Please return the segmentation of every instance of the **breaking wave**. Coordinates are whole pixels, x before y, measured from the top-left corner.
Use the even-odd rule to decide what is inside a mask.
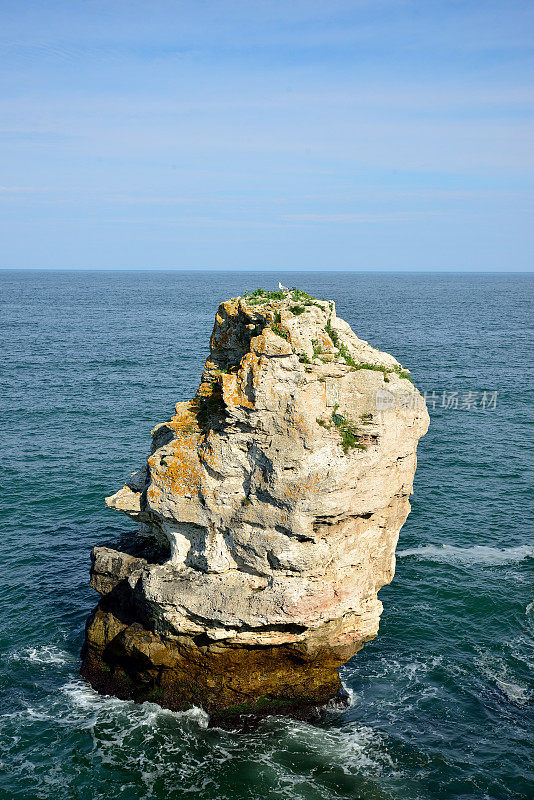
[[[511,703],[517,706],[522,707],[529,705],[534,698],[534,692],[526,679],[531,673],[533,664],[531,659],[524,653],[513,647],[511,652],[512,658],[506,659],[501,656],[483,648],[477,647],[478,655],[476,662],[478,668],[489,684],[497,688],[502,695]]]
[[[73,657],[68,653],[52,645],[43,645],[38,647],[29,646],[12,653],[8,656],[9,660],[15,661],[28,662],[43,665],[53,665],[60,666],[65,665],[73,661]]]
[[[501,548],[477,545],[467,548],[444,544],[440,546],[432,545],[426,545],[415,548],[397,551],[396,558],[414,557],[424,560],[464,564],[500,565],[510,562],[519,562],[529,558],[534,558],[534,546],[526,545],[508,548]]]

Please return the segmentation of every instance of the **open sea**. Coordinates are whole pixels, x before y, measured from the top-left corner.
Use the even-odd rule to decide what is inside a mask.
[[[532,336],[534,275],[169,272],[4,272],[0,273],[2,499],[0,565],[0,798],[32,800],[250,799],[473,800],[531,800],[534,796],[533,741],[534,727],[534,578],[532,409],[534,386]],[[401,532],[394,582],[379,593],[384,609],[379,635],[341,671],[352,701],[347,709],[331,708],[318,725],[271,716],[247,734],[209,728],[202,709],[179,713],[98,696],[78,677],[84,623],[98,596],[89,587],[89,549],[134,528],[134,523],[104,506],[104,501],[147,456],[152,426],[169,418],[176,400],[191,398],[197,387],[218,302],[249,289],[276,288],[279,281],[331,299],[359,337],[396,356],[426,393],[432,425],[420,445],[411,515]]]

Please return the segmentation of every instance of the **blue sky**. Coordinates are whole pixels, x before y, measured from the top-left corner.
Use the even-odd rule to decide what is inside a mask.
[[[0,266],[6,268],[142,268],[478,270],[530,270],[532,266],[533,81],[534,7],[533,2],[462,0],[355,0],[351,2],[296,0],[102,2],[0,1]]]

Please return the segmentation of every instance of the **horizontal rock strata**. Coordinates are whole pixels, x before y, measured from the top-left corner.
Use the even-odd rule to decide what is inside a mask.
[[[341,690],[337,669],[377,634],[382,606],[376,592],[393,578],[398,533],[409,512],[418,440],[426,431],[429,419],[423,400],[398,361],[357,338],[346,322],[336,316],[334,304],[295,291],[254,294],[224,302],[219,307],[198,392],[192,401],[178,403],[173,418],[153,428],[153,449],[145,465],[106,503],[138,522],[137,544],[147,542],[143,555],[102,547],[94,548],[90,583],[103,597],[88,622],[81,672],[97,690],[124,698],[149,699],[173,709],[202,705],[217,721],[241,713],[296,713],[329,700]]]

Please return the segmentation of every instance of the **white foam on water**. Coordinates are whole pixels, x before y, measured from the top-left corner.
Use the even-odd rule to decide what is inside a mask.
[[[29,646],[24,648],[19,651],[10,654],[9,659],[15,661],[24,661],[37,664],[62,666],[67,664],[73,660],[70,654],[52,645],[41,645],[43,646],[33,647]]]
[[[533,610],[534,612],[534,601],[531,601],[526,607],[525,611],[528,616]]]
[[[527,686],[521,684],[518,680],[515,672],[509,664],[507,664],[504,658],[498,655],[492,654],[477,647],[479,654],[477,663],[482,673],[489,683],[495,685],[507,698],[511,702],[520,706],[528,705],[534,698],[534,692]],[[515,659],[522,662],[528,667],[528,662],[521,658],[520,654],[513,650]]]
[[[22,712],[19,726],[45,726],[47,731],[60,739],[71,736],[89,737],[93,747],[85,748],[86,760],[81,769],[85,779],[87,767],[93,762],[106,771],[120,769],[124,779],[123,793],[146,798],[174,791],[178,785],[184,797],[217,796],[227,800],[233,796],[227,788],[234,773],[255,771],[258,783],[274,797],[297,800],[312,796],[331,800],[339,794],[321,781],[324,769],[343,783],[342,775],[358,777],[362,775],[374,782],[394,777],[396,768],[387,752],[387,744],[371,729],[354,722],[343,722],[331,729],[288,718],[267,718],[250,735],[215,729],[206,730],[209,717],[200,707],[183,712],[172,712],[151,703],[137,704],[98,694],[81,679],[75,677],[42,702],[29,705]],[[70,779],[63,771],[45,763],[46,753],[38,744],[35,756],[41,785],[45,782],[51,797],[66,794],[71,786]],[[29,776],[31,765],[20,762],[16,765],[21,775]],[[312,764],[320,767],[316,775]],[[349,691],[353,703],[355,694]]]
[[[74,706],[84,710],[116,713],[133,715],[139,725],[154,725],[159,718],[168,717],[178,719],[187,719],[195,723],[201,728],[208,728],[209,716],[203,709],[195,706],[184,711],[173,711],[150,702],[136,703],[126,700],[121,700],[112,696],[102,696],[81,680],[74,680],[64,685],[63,690]]]
[[[209,787],[216,787],[216,776],[213,772],[213,765],[207,761],[214,756],[204,747],[198,752],[201,739],[208,725],[209,715],[198,706],[181,712],[175,712],[153,703],[136,703],[109,696],[101,696],[82,680],[74,680],[65,685],[62,690],[78,729],[84,729],[92,739],[94,752],[98,754],[99,762],[111,768],[128,769],[142,780],[147,797],[152,796],[155,783],[168,780],[179,780],[182,794],[200,795]]]
[[[291,742],[295,742],[304,746],[307,753],[313,753],[318,765],[328,763],[329,767],[337,768],[345,774],[354,775],[363,771],[368,775],[378,776],[392,767],[392,763],[380,738],[379,734],[369,727],[352,722],[335,729],[327,729],[302,722],[291,721],[287,723],[287,739]]]
[[[369,667],[365,674],[368,679],[379,680],[389,680],[402,678],[407,683],[418,683],[426,678],[427,673],[444,663],[444,656],[440,655],[430,655],[427,657],[420,653],[419,657],[409,661],[404,661],[391,657],[378,661],[374,668]]]
[[[248,761],[252,752],[257,771],[257,781],[264,787],[265,795],[291,800],[311,797],[329,800],[340,796],[335,789],[335,774],[339,776],[340,786],[347,787],[345,776],[355,777],[355,787],[360,776],[371,783],[381,781],[385,778],[396,780],[400,773],[387,752],[387,746],[378,732],[358,722],[341,720],[334,726],[319,725],[286,717],[273,716],[264,718],[252,733],[243,734],[216,728],[209,729],[215,738],[210,740],[210,770],[218,769],[226,778],[234,763],[237,772],[243,760]],[[321,779],[326,773],[329,777],[327,786]],[[358,700],[351,691],[351,704]],[[346,703],[341,710],[347,711]],[[332,717],[337,713],[333,708]]]
[[[418,712],[419,707],[427,703],[429,699],[439,699],[443,691],[440,676],[443,671],[452,675],[452,664],[443,655],[420,654],[405,659],[388,657],[368,665],[364,676],[358,675],[358,667],[349,665],[342,670],[345,675],[352,675],[352,680],[357,680],[357,690],[361,692],[364,709],[373,709],[373,715],[378,714],[390,724],[404,715]],[[439,670],[439,676],[431,675],[435,669]]]
[[[444,544],[439,546],[435,545],[426,545],[415,548],[397,551],[396,558],[402,558],[413,556],[425,560],[457,563],[465,565],[474,564],[480,564],[490,566],[522,561],[528,558],[534,558],[534,547],[529,545],[506,548],[500,548],[478,545],[466,548]]]
[[[507,682],[497,677],[494,679],[496,684],[507,697],[510,701],[519,705],[525,705],[529,703],[532,697],[532,693],[529,689],[518,684]]]
[[[355,706],[358,698],[353,689],[345,684],[342,679],[342,687],[347,696],[343,699],[333,698],[322,708],[329,714],[335,716],[340,714]]]
[[[354,691],[351,687],[346,685],[342,682],[343,689],[344,689],[348,696],[348,701],[345,705],[345,707],[352,707],[355,705],[358,698]]]

